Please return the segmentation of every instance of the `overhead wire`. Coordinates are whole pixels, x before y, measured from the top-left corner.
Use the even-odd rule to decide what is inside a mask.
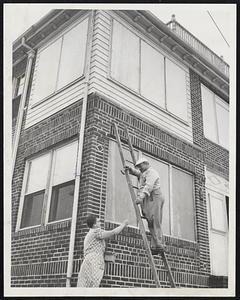
[[[229,48],[230,46],[223,34],[217,24],[214,19],[211,15],[209,11],[207,9],[207,12],[214,23],[221,35],[228,46]]]

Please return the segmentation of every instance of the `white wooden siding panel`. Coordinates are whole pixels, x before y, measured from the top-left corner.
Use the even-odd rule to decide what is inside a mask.
[[[94,79],[90,86],[89,93],[94,92],[99,92],[103,95],[113,100],[117,100],[117,104],[125,108],[134,112],[139,112],[138,115],[143,118],[147,121],[149,119],[166,130],[170,131],[179,136],[189,141],[190,141],[191,137],[189,135],[189,131],[187,126],[179,126],[179,122],[175,118],[171,118],[163,111],[156,109],[150,105],[149,105],[143,100],[139,101],[134,95],[130,96],[128,93],[124,93],[118,86],[107,84],[103,77],[101,81],[101,79],[97,77],[97,73],[95,73]],[[123,95],[120,97],[119,95]]]
[[[119,99],[118,105],[119,104],[127,108],[133,109],[133,108],[137,110],[138,111],[141,109],[145,110],[153,116],[155,115],[157,117],[165,121],[168,125],[175,124],[175,126],[179,125],[179,122],[175,118],[171,119],[169,117],[165,112],[157,109],[157,110],[153,108],[151,110],[152,105],[150,106],[144,101],[145,106],[144,107],[142,101],[136,101],[136,100],[133,94],[131,98],[127,93],[122,93],[122,97],[117,98]],[[106,85],[105,80],[102,80],[99,78],[97,73],[95,73],[94,80],[91,84],[90,87],[95,88],[95,91],[99,86],[99,91],[103,92],[106,96],[111,96],[117,97],[119,96],[120,90],[117,86],[114,86]],[[124,103],[124,98],[125,100],[127,96],[128,98],[127,104]],[[183,133],[185,127],[181,127],[177,129],[179,129],[183,130]]]
[[[60,110],[79,100],[83,97],[84,86],[82,81],[80,81],[69,87],[61,92],[58,93],[47,100],[38,105],[33,108],[31,108],[31,104],[30,104],[28,109],[26,121],[25,128],[28,128],[46,118]]]
[[[70,97],[71,99],[78,95],[82,93],[83,86],[82,84],[80,85],[75,85],[71,88],[68,90],[63,91],[59,96],[58,99],[59,103],[62,103],[66,97]],[[55,105],[55,102],[53,101],[49,101],[49,104],[48,101],[44,101],[41,105],[36,106],[33,113],[32,112],[32,117],[34,117],[42,111],[40,110],[47,109],[53,109]],[[56,94],[55,97],[57,96]]]
[[[91,64],[91,72],[90,79],[89,94],[93,92],[99,92],[114,101],[119,105],[131,111],[135,112],[140,116],[147,120],[150,120],[157,125],[191,142],[192,142],[192,130],[191,126],[192,122],[191,117],[190,85],[189,78],[189,73],[187,72],[186,80],[187,84],[187,113],[189,126],[185,125],[172,116],[148,103],[148,102],[115,83],[107,78],[109,65],[108,58],[109,60],[109,55],[111,24],[110,16],[106,11],[97,12],[96,18],[97,22],[95,23],[93,43],[93,49],[94,55]],[[98,25],[104,23],[103,27]],[[109,25],[109,29],[105,28]]]

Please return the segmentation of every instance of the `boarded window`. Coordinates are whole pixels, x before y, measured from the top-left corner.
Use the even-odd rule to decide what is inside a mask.
[[[165,98],[164,75],[164,57],[157,51],[145,42],[141,42],[141,94],[148,99],[152,101],[161,107],[165,108]]]
[[[176,64],[169,60],[162,54],[120,23],[113,19],[113,24],[111,56],[111,77],[160,107],[166,109],[173,114],[185,121],[188,121],[187,106],[186,77],[186,72]]]
[[[62,39],[59,39],[53,43],[46,48],[40,53],[39,58],[38,65],[36,66],[37,70],[35,87],[34,92],[34,102],[38,102],[38,101],[43,99],[51,94],[55,91],[58,68],[60,58],[60,54]]]
[[[224,101],[203,85],[201,85],[202,102],[203,116],[203,121],[204,133],[205,137],[214,142],[219,144],[229,150],[229,113],[228,104]]]
[[[162,224],[163,228],[163,233],[167,235],[170,235],[171,231],[170,230],[170,204],[169,185],[169,165],[162,162],[158,160],[156,160],[147,156],[147,160],[148,159],[151,166],[158,172],[160,179],[160,185],[161,191],[164,197],[163,216]]]
[[[193,185],[193,179],[192,175],[178,169],[174,168],[168,164],[147,155],[143,154],[149,161],[151,166],[158,172],[160,179],[160,187],[165,200],[163,208],[163,219],[162,226],[164,235],[171,235],[176,237],[193,241],[195,240],[195,215],[194,208]],[[136,218],[125,176],[121,173],[122,167],[117,143],[110,141],[107,185],[106,218],[106,220],[116,222],[121,222],[125,219],[128,219],[130,225],[136,226]],[[127,149],[124,149],[124,155],[126,160],[131,160],[130,155]],[[137,179],[135,176],[131,176],[132,181],[134,186],[137,186]],[[144,224],[147,230],[147,224],[144,220]],[[174,171],[170,174],[170,168]],[[169,193],[171,189],[173,193]],[[136,158],[138,155],[136,152]]]
[[[227,149],[229,149],[229,116],[228,105],[222,101],[219,97],[216,97],[216,105],[217,121],[219,137],[219,143],[224,147]]]
[[[109,158],[107,179],[107,192],[106,215],[106,220],[111,221],[117,222],[121,222],[126,219],[128,219],[130,225],[136,226],[136,218],[135,213],[130,194],[125,176],[121,173],[122,167],[123,169],[118,148],[117,143],[113,142],[110,142],[109,154]],[[125,158],[131,161],[131,156],[129,152],[124,148],[124,154]],[[137,178],[134,176],[130,176],[135,186],[137,186]]]
[[[59,71],[59,76],[58,80],[57,89],[61,88],[67,84],[75,80],[82,75],[83,75],[86,50],[87,34],[88,23],[88,19],[87,19],[76,26],[64,35],[61,56]]]
[[[88,18],[74,27],[44,49],[40,53],[36,65],[36,81],[34,91],[33,104],[45,98],[83,75],[84,70],[86,50],[88,25]]]
[[[140,42],[139,38],[135,35],[129,30],[118,22],[114,20],[113,23],[112,49],[111,66],[111,75],[112,77],[135,91],[139,91],[139,48]]]
[[[189,240],[195,240],[194,204],[193,201],[193,177],[189,174],[175,168],[172,168],[172,198],[173,216],[172,214],[173,222],[173,235],[177,237]]]
[[[167,109],[172,113],[182,119],[186,121],[187,121],[187,106],[186,83],[186,73],[184,70],[168,59],[166,59],[166,95]]]

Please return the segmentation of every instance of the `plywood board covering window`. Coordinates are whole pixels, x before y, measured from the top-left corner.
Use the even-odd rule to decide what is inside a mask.
[[[162,55],[149,45],[141,40],[141,93],[143,96],[164,108],[165,106],[164,78],[164,56]]]
[[[201,87],[202,102],[203,118],[204,133],[205,137],[227,149],[229,149],[229,105],[222,99],[202,84]]]
[[[139,38],[132,33],[126,28],[119,23],[114,21],[113,25],[113,29],[114,33],[112,41],[112,58],[111,71],[112,75],[115,79],[128,86],[135,91],[139,91]]]
[[[88,18],[83,21],[65,33],[60,37],[45,48],[39,51],[38,62],[35,69],[36,75],[36,80],[34,88],[32,104],[35,104],[59,90],[68,84],[81,77],[84,72],[87,39],[88,23]]]
[[[160,178],[161,191],[165,199],[163,211],[163,233],[166,235],[170,235],[182,239],[193,241],[195,241],[195,210],[194,206],[193,179],[192,175],[169,164],[154,158],[144,153],[143,155],[148,159],[151,166],[158,171]],[[125,177],[121,172],[122,167],[118,147],[115,141],[110,141],[110,149],[108,168],[107,187],[106,220],[119,223],[127,218],[131,226],[136,226],[136,218],[135,213]],[[127,148],[124,151],[124,155],[127,160],[131,161],[130,153]],[[133,185],[137,187],[137,178],[132,175]],[[139,155],[136,150],[136,158]],[[145,226],[148,223],[144,222]]]
[[[180,67],[175,63],[164,55],[154,47],[145,41],[132,31],[117,21],[113,19],[111,54],[111,61],[110,74],[111,78],[133,91],[156,106],[162,108],[186,122],[188,122],[187,107],[187,89],[186,70]]]
[[[186,98],[187,100],[186,87],[186,72],[170,60],[166,58],[166,98],[167,108],[170,112],[184,120],[187,121],[187,103]]]

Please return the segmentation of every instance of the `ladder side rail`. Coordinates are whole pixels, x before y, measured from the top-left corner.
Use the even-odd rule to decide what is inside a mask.
[[[161,287],[160,284],[157,272],[155,266],[154,260],[152,256],[147,237],[145,231],[144,225],[142,220],[141,217],[138,206],[135,201],[136,201],[136,196],[132,187],[132,183],[129,174],[128,170],[124,168],[128,186],[129,188],[130,194],[137,218],[138,219],[139,227],[144,243],[147,253],[149,260],[150,266],[152,270],[153,276],[157,287]],[[123,167],[125,167],[126,166],[120,139],[118,132],[118,129],[116,124],[114,123],[115,132],[120,155],[122,161]]]
[[[129,148],[132,159],[132,161],[135,167],[136,161],[137,161],[135,156],[133,147],[131,141],[129,134],[129,132],[126,126],[124,126],[124,128],[127,138]],[[139,178],[138,176],[138,189],[139,187],[140,182],[142,175],[141,173]],[[137,226],[139,225],[138,223],[138,219],[137,222]]]
[[[127,138],[130,151],[133,163],[134,163],[134,167],[136,163],[136,158],[134,154],[134,150],[131,142],[128,130],[126,126],[124,126],[125,131]]]
[[[161,256],[166,269],[167,269],[168,274],[169,278],[170,284],[172,288],[176,288],[176,287],[172,273],[166,256],[164,252],[161,252]],[[128,130],[126,126],[124,126],[125,131],[128,141],[128,143],[130,151],[134,165],[136,164],[136,159],[134,154],[134,150],[131,142]]]
[[[170,268],[167,258],[164,252],[161,252],[161,256],[166,269],[167,269],[169,279],[171,287],[174,288],[176,288],[175,282]]]

